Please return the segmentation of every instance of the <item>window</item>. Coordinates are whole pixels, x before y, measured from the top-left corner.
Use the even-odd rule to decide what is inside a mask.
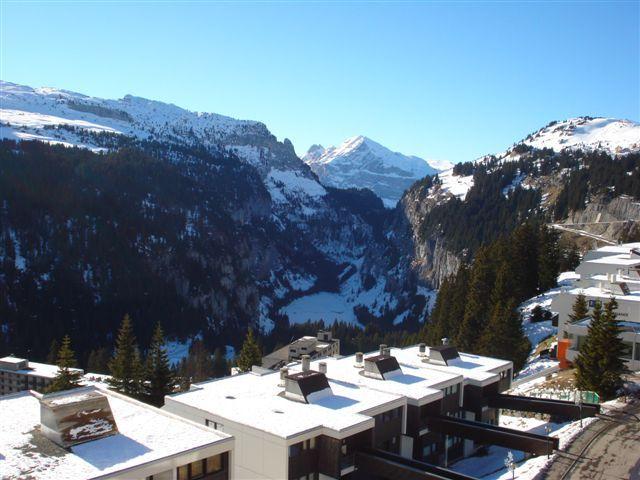
[[[623,342],[624,348],[622,355],[622,358],[627,359],[631,359],[632,357],[633,344],[634,343],[625,341]]]
[[[217,455],[212,457],[208,457],[205,461],[206,463],[206,473],[209,474],[218,472],[223,470],[222,455]]]
[[[177,480],[193,480],[205,477],[205,475],[222,471],[224,469],[223,454],[213,456],[205,459],[196,461],[189,464],[178,467],[177,472]]]
[[[206,426],[210,427],[216,430],[224,431],[224,424],[212,420],[206,419],[205,422]]]

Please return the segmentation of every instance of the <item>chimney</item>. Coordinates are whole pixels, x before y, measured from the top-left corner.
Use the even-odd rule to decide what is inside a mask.
[[[449,345],[449,339],[446,337],[444,337],[440,340],[442,341],[442,345],[446,346]]]
[[[364,356],[363,352],[356,352],[355,357],[355,362],[354,366],[357,368],[363,368],[363,362]]]
[[[287,367],[284,367],[280,368],[280,379],[279,386],[284,387],[286,384],[286,377],[288,374],[288,369]]]
[[[41,432],[49,439],[63,448],[68,448],[83,443],[113,435],[118,433],[117,426],[111,410],[107,396],[92,387],[85,387],[39,396],[41,421]]]
[[[303,355],[301,356],[302,364],[302,371],[305,372],[309,371],[310,369],[310,356],[308,355]]]
[[[319,372],[325,374],[327,373],[327,363],[325,362],[319,362]]]
[[[418,356],[421,357],[425,357],[426,355],[426,344],[424,343],[420,343],[419,345],[419,349]]]
[[[380,355],[384,355],[385,354],[385,350],[387,347],[387,345],[385,344],[380,344],[379,349],[379,353]]]
[[[391,349],[389,347],[385,347],[383,350],[383,355],[388,356],[390,356],[391,352]]]

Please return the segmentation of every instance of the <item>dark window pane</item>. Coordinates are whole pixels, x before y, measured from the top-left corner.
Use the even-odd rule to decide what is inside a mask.
[[[218,472],[222,470],[222,455],[215,455],[217,456],[210,457],[206,459],[206,473],[213,473]]]

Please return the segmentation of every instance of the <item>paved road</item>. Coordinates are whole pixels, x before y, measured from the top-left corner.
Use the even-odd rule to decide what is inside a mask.
[[[634,414],[640,416],[640,402],[625,408],[625,416],[616,414],[619,422],[601,419],[591,423],[577,439],[572,444],[566,452],[557,454],[554,461],[544,478],[550,480],[576,480],[580,479],[609,480],[618,479],[623,480],[640,480],[640,421],[628,414]],[[581,458],[574,464],[574,461],[580,454]]]

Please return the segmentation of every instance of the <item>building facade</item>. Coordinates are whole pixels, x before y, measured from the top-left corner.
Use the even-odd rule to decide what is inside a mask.
[[[627,348],[623,357],[631,370],[640,370],[640,245],[635,243],[604,247],[587,253],[576,270],[577,278],[568,285],[563,286],[559,294],[554,297],[550,309],[558,313],[558,340],[569,342],[562,354],[568,362],[574,362],[587,335],[590,318],[572,320],[570,317],[574,303],[579,295],[585,295],[589,309],[593,308],[597,302],[604,304],[612,298],[616,300],[618,307],[616,314],[622,332],[621,337]]]
[[[9,356],[0,359],[0,395],[8,394],[26,390],[32,390],[43,393],[54,379],[58,370],[58,366],[34,362],[31,362],[25,359]],[[84,370],[78,369],[70,369],[82,374]]]

